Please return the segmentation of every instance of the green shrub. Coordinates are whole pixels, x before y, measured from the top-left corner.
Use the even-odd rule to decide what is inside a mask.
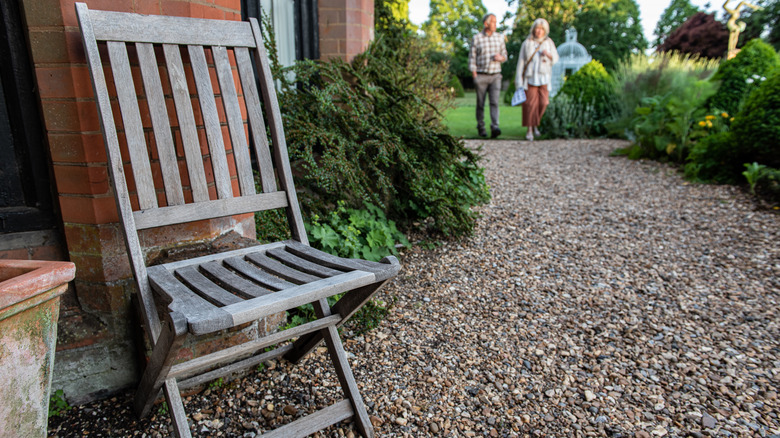
[[[511,101],[513,96],[516,89],[514,82],[514,77],[513,79],[509,81],[509,84],[507,90],[505,90],[503,97],[503,101],[505,105],[511,105]]]
[[[685,175],[687,179],[708,182],[731,184],[736,183],[741,165],[735,155],[736,151],[733,133],[729,131],[724,131],[709,135],[696,142],[688,157],[688,161],[685,165]]]
[[[564,94],[569,96],[574,104],[579,106],[584,113],[587,108],[588,116],[581,121],[586,125],[585,133],[588,137],[606,134],[605,123],[612,119],[617,109],[614,96],[614,89],[609,75],[601,63],[596,60],[592,60],[579,69],[566,80],[557,96]]]
[[[780,168],[780,114],[780,68],[776,68],[774,72],[753,91],[745,101],[743,107],[735,117],[732,127],[738,146],[737,157],[739,164],[756,162],[774,168]]]
[[[586,104],[580,104],[567,94],[559,93],[552,99],[541,120],[539,128],[545,138],[584,138],[588,136],[589,131],[589,124],[595,117],[595,112],[592,105]]]
[[[465,96],[465,91],[459,79],[456,75],[451,75],[450,80],[448,84],[450,90],[453,96],[457,98]]]
[[[326,62],[307,61],[298,63],[293,69],[297,83],[285,83],[280,100],[290,156],[302,206],[308,218],[317,213],[322,218],[342,199],[348,208],[361,208],[365,202],[378,206],[392,219],[405,227],[425,224],[430,232],[458,236],[471,233],[477,214],[470,207],[489,199],[486,183],[477,164],[480,156],[448,133],[441,111],[450,105],[451,97],[447,86],[450,76],[445,64],[433,65],[425,56],[425,42],[415,38],[401,40],[394,47],[379,38],[349,64],[336,58]]]
[[[712,80],[721,82],[718,93],[712,96],[707,103],[708,107],[714,110],[722,110],[732,113],[737,113],[743,101],[759,83],[756,79],[767,76],[780,65],[780,57],[770,45],[758,39],[754,39],[748,42],[734,58],[722,62],[717,72],[713,75]]]
[[[387,219],[383,211],[374,205],[366,204],[364,210],[347,209],[343,200],[334,211],[330,212],[325,219],[315,215],[310,222],[305,224],[312,245],[332,254],[350,258],[360,258],[368,260],[377,261],[388,255],[397,255],[396,244],[407,247],[411,244],[403,234],[398,230],[394,221]]]
[[[714,73],[718,66],[718,61],[698,58],[694,56],[680,54],[676,52],[664,52],[651,55],[637,54],[620,63],[612,75],[614,83],[615,99],[617,106],[615,120],[607,126],[610,133],[631,138],[636,109],[645,98],[670,94],[677,94],[683,92],[680,87],[684,87],[690,82],[689,77],[699,80],[708,78]]]
[[[754,186],[755,193],[762,198],[771,202],[775,205],[775,209],[778,209],[778,204],[780,204],[780,169],[768,167],[763,167],[760,170]]]

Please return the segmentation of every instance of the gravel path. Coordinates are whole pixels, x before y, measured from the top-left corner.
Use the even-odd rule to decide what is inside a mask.
[[[780,436],[780,214],[756,210],[746,195],[735,187],[690,185],[666,165],[608,156],[622,142],[599,140],[535,142],[471,142],[472,147],[484,143],[485,165],[494,200],[486,206],[473,238],[429,249],[415,248],[404,253],[402,273],[378,298],[395,304],[378,329],[361,336],[344,333],[356,376],[380,437],[553,436]],[[254,436],[259,431],[338,397],[335,378],[321,350],[296,367],[283,363],[188,399],[188,408],[198,436]],[[130,417],[128,393],[103,402],[83,406],[52,422],[49,436],[154,436],[167,435],[168,423],[164,414],[138,422]],[[320,436],[355,436],[351,423],[325,430]],[[324,379],[324,386],[312,387],[307,383],[314,378]],[[271,396],[270,385],[283,396]]]

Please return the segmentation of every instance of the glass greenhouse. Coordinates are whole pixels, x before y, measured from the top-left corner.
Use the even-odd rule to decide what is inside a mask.
[[[557,49],[559,56],[559,61],[553,66],[550,92],[550,96],[554,96],[561,87],[566,77],[571,75],[584,65],[591,61],[592,57],[588,53],[584,46],[577,41],[577,32],[575,28],[566,29],[566,42],[558,46]]]

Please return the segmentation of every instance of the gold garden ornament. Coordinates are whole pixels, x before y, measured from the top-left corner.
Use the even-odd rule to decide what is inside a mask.
[[[727,22],[727,27],[729,31],[729,37],[727,55],[727,59],[730,59],[737,55],[737,51],[736,46],[738,41],[739,33],[745,30],[746,24],[744,21],[737,21],[740,16],[740,9],[744,6],[750,7],[754,10],[764,9],[763,8],[744,1],[740,1],[735,8],[729,8],[728,5],[732,0],[726,0],[722,7],[730,16]]]

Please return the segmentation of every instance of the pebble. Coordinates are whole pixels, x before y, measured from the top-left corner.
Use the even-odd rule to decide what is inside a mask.
[[[701,418],[701,426],[706,429],[710,429],[714,428],[717,424],[717,420],[715,418],[708,414],[704,413]]]
[[[402,272],[372,298],[389,304],[389,312],[375,330],[359,335],[349,322],[340,329],[356,381],[378,437],[465,436],[617,436],[642,438],[686,436],[701,430],[700,436],[776,436],[780,434],[778,387],[780,376],[780,341],[777,336],[777,316],[780,312],[780,215],[758,207],[740,187],[692,184],[683,180],[678,170],[661,163],[609,156],[626,141],[600,140],[508,141],[469,141],[469,148],[480,147],[493,201],[476,209],[481,216],[472,236],[401,251]],[[324,346],[294,365],[283,360],[205,393],[191,395],[186,402],[191,420],[199,412],[204,425],[193,425],[193,436],[243,436],[245,422],[257,422],[257,436],[294,419],[285,407],[294,406],[301,417],[343,398]],[[136,420],[132,414],[132,394],[80,407],[50,421],[49,436],[168,436],[168,414]],[[352,421],[338,423],[318,435],[324,437],[358,435]],[[223,421],[219,429],[210,421]]]

